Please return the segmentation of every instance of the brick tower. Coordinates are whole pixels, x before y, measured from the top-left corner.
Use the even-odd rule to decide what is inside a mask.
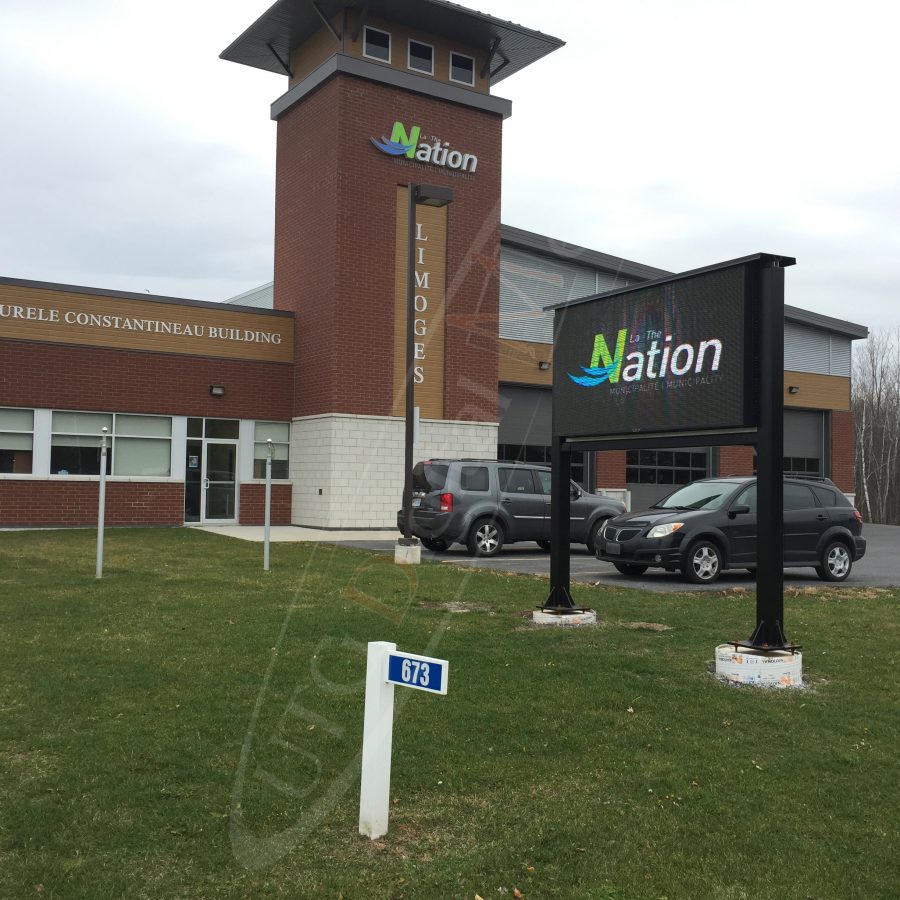
[[[502,120],[511,113],[511,103],[490,93],[492,85],[562,45],[558,39],[439,0],[377,0],[349,5],[328,0],[280,0],[221,55],[225,59],[288,75],[289,89],[271,107],[278,124],[274,280],[274,307],[296,313],[291,475],[294,480],[292,522],[319,528],[393,527],[403,488],[408,184],[423,183],[452,188],[454,201],[444,208],[416,207],[415,401],[420,417],[415,456],[495,457],[497,444],[498,324]]]

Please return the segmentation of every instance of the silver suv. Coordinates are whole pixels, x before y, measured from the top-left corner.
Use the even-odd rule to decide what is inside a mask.
[[[454,542],[464,543],[472,555],[486,557],[497,555],[506,543],[535,540],[545,551],[550,547],[550,469],[546,467],[492,460],[464,459],[434,459],[417,463],[413,471],[413,532],[427,549],[442,553]],[[606,520],[626,512],[622,501],[590,494],[571,482],[571,541],[586,543],[590,552],[596,552],[599,531]],[[402,509],[397,516],[398,529],[403,530]]]

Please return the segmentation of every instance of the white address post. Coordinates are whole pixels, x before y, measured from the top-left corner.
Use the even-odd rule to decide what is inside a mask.
[[[435,694],[446,695],[448,679],[448,661],[397,651],[396,644],[388,642],[370,642],[368,646],[361,776],[359,833],[375,840],[388,832],[394,697],[394,685],[409,687]]]
[[[108,428],[104,426],[101,430],[102,434],[100,461],[98,505],[97,546],[96,555],[96,578],[101,580],[103,572],[105,517],[106,476],[107,460],[107,446]]]
[[[267,451],[265,475],[265,503],[264,526],[264,571],[270,571],[270,535],[271,513],[272,468],[273,443],[271,438],[267,438]]]

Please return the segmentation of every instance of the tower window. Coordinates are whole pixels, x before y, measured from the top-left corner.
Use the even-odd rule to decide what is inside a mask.
[[[391,60],[391,37],[389,33],[374,28],[366,25],[364,32],[364,38],[363,55],[366,57],[389,63]]]
[[[411,39],[409,45],[408,68],[429,75],[433,75],[434,71],[434,48],[430,45]]]
[[[474,86],[474,75],[475,61],[473,57],[456,52],[450,52],[450,80],[470,86]]]

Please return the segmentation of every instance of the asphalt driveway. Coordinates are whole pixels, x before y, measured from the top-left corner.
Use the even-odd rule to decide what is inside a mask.
[[[726,572],[712,585],[696,585],[685,582],[677,573],[671,574],[658,569],[651,569],[638,579],[622,575],[610,564],[598,560],[581,545],[572,545],[571,574],[573,582],[600,583],[623,587],[632,587],[661,592],[697,591],[717,591],[738,586],[754,588],[755,576],[745,571]],[[864,532],[867,542],[867,555],[855,565],[848,579],[839,585],[850,588],[900,586],[900,526],[865,525]],[[510,545],[495,558],[481,559],[470,556],[462,545],[453,545],[446,553],[433,553],[423,548],[422,558],[500,571],[549,576],[549,554],[540,550],[536,544],[524,542]],[[785,569],[785,586],[823,585],[812,568]],[[357,540],[342,543],[346,545],[392,553],[395,542]]]

